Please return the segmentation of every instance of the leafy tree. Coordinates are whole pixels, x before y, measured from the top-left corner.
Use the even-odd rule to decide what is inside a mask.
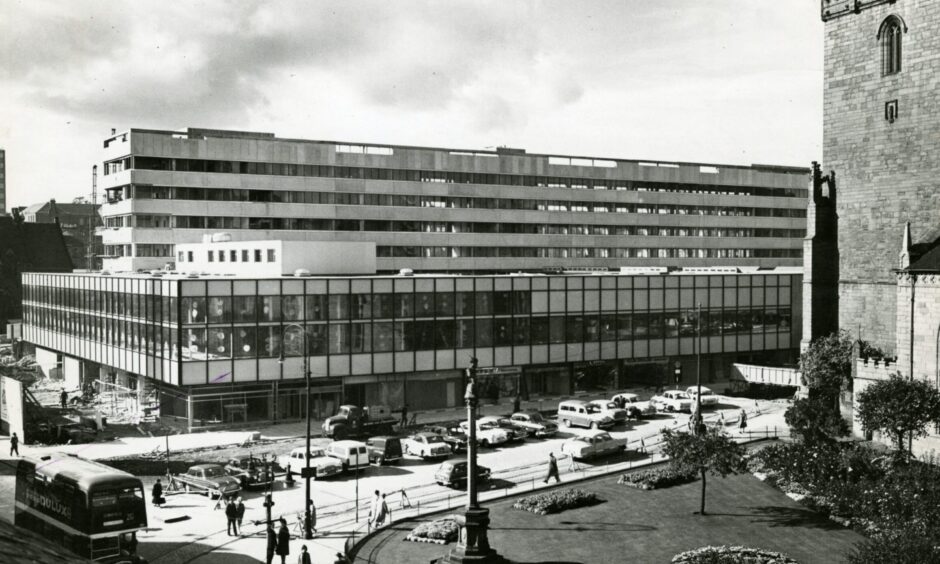
[[[889,379],[876,382],[868,387],[856,396],[855,411],[865,431],[883,431],[893,438],[900,453],[905,452],[904,437],[915,438],[925,436],[928,424],[940,421],[940,391],[925,381],[908,379],[896,374]]]
[[[801,398],[794,401],[785,413],[785,420],[794,434],[800,436],[805,443],[812,443],[824,441],[831,441],[835,438],[847,435],[849,431],[849,426],[837,409],[833,408],[832,404],[819,398]]]
[[[848,333],[843,331],[815,339],[800,357],[800,363],[801,377],[803,385],[809,388],[812,395],[831,399],[838,396],[841,389],[851,389],[851,372],[853,360],[853,341]]]
[[[889,533],[880,533],[862,543],[849,557],[850,564],[940,564],[940,548],[938,548],[939,539],[934,536],[917,534],[910,531],[893,531]]]
[[[742,473],[746,471],[745,450],[720,429],[708,428],[699,434],[677,432],[670,429],[664,429],[662,433],[665,441],[664,453],[671,458],[670,464],[677,472],[684,473],[698,472],[701,476],[702,482],[700,515],[705,515],[706,474],[724,477],[730,474]]]

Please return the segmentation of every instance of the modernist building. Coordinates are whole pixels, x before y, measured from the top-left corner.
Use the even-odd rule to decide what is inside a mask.
[[[794,362],[799,339],[802,276],[796,268],[642,269],[587,274],[447,275],[310,275],[289,255],[346,257],[346,269],[361,269],[373,261],[367,248],[310,243],[299,249],[278,241],[223,241],[177,247],[184,257],[173,273],[24,274],[25,339],[38,347],[63,354],[66,379],[77,386],[81,380],[111,382],[146,395],[156,388],[163,418],[177,418],[189,428],[263,420],[297,419],[304,411],[303,357],[308,358],[314,389],[311,406],[316,417],[328,416],[340,401],[422,409],[461,405],[464,370],[471,355],[479,359],[485,395],[565,395],[581,390],[615,389],[638,384],[672,384],[676,363],[680,363],[681,384],[695,382],[696,352],[702,352],[702,382],[725,380],[731,362]],[[342,261],[327,258],[319,265],[328,271],[344,268]],[[227,269],[255,274],[224,275]]]
[[[49,201],[32,205],[24,208],[21,213],[25,222],[32,223],[58,223],[61,228],[74,267],[79,269],[94,268],[95,264],[89,264],[88,257],[90,252],[92,257],[96,257],[102,254],[101,235],[95,231],[102,223],[98,211],[98,206],[91,203],[78,202],[66,203],[57,203],[54,199]]]
[[[132,129],[104,140],[102,184],[109,202],[103,205],[105,258],[103,267],[113,272],[160,268],[176,259],[175,245],[199,242],[203,234],[223,230],[231,233],[234,240],[281,239],[285,240],[375,242],[379,273],[393,273],[405,268],[427,272],[492,273],[578,267],[617,269],[622,266],[800,266],[809,170],[763,165],[735,166],[527,154],[523,149],[474,151],[275,138],[273,134],[189,128],[178,132]]]

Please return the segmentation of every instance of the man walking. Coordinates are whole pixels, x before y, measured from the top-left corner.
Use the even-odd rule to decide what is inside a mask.
[[[287,525],[286,519],[282,517],[280,520],[280,527],[277,533],[277,539],[276,554],[281,557],[281,564],[286,564],[286,558],[289,554],[289,550],[290,534]]]
[[[266,564],[271,564],[277,547],[277,534],[270,520],[267,525],[266,536],[267,543],[266,548]]]
[[[163,493],[163,486],[160,479],[158,478],[152,489],[152,501],[153,505],[159,508],[165,501],[162,495]]]
[[[375,490],[370,506],[370,509],[368,517],[368,522],[370,530],[376,528],[376,522],[377,522],[381,499],[379,490]]]
[[[550,479],[554,477],[556,481],[556,483],[560,482],[559,472],[556,458],[554,456],[550,451],[549,458],[547,475],[543,483],[548,483]]]
[[[405,428],[408,424],[408,406],[406,403],[402,405],[401,412],[401,418],[400,427]]]
[[[513,413],[516,413],[520,411],[521,405],[521,399],[519,395],[520,394],[516,394],[513,401]]]
[[[740,413],[739,422],[739,430],[744,431],[747,427],[747,414],[744,408],[742,408]]]
[[[61,390],[60,397],[60,401],[62,409],[66,409],[67,407],[68,399],[68,395],[65,389],[63,387]]]
[[[242,530],[242,523],[244,516],[246,508],[241,497],[238,497],[236,502],[235,509],[237,524],[239,530]]]
[[[13,432],[10,441],[10,455],[11,457],[15,455],[20,456],[18,448],[19,439],[16,432]]]
[[[237,511],[235,503],[230,498],[226,504],[225,511],[228,523],[228,527],[227,534],[230,536],[238,536],[237,519]]]

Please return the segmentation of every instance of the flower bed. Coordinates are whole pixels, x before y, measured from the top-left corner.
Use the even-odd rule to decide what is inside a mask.
[[[740,546],[706,546],[694,550],[683,552],[673,557],[671,563],[676,564],[800,564],[782,553],[755,548]]]
[[[618,479],[618,484],[623,484],[645,490],[649,490],[668,487],[691,482],[696,480],[697,476],[695,472],[686,473],[678,472],[670,466],[660,468],[624,474]]]
[[[513,503],[512,508],[533,512],[537,514],[544,515],[551,513],[558,513],[570,509],[595,504],[600,502],[599,498],[594,493],[575,488],[576,489],[558,490],[524,497]]]
[[[426,542],[440,544],[446,544],[457,539],[459,532],[459,528],[455,516],[449,514],[449,516],[429,522],[421,523],[406,536],[404,540],[415,542]]]

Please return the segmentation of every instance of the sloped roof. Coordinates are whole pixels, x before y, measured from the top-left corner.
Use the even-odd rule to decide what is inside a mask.
[[[15,223],[11,217],[0,217],[0,260],[4,260],[8,251],[12,251],[16,258],[20,272],[72,272],[73,266],[59,225],[54,223]]]

